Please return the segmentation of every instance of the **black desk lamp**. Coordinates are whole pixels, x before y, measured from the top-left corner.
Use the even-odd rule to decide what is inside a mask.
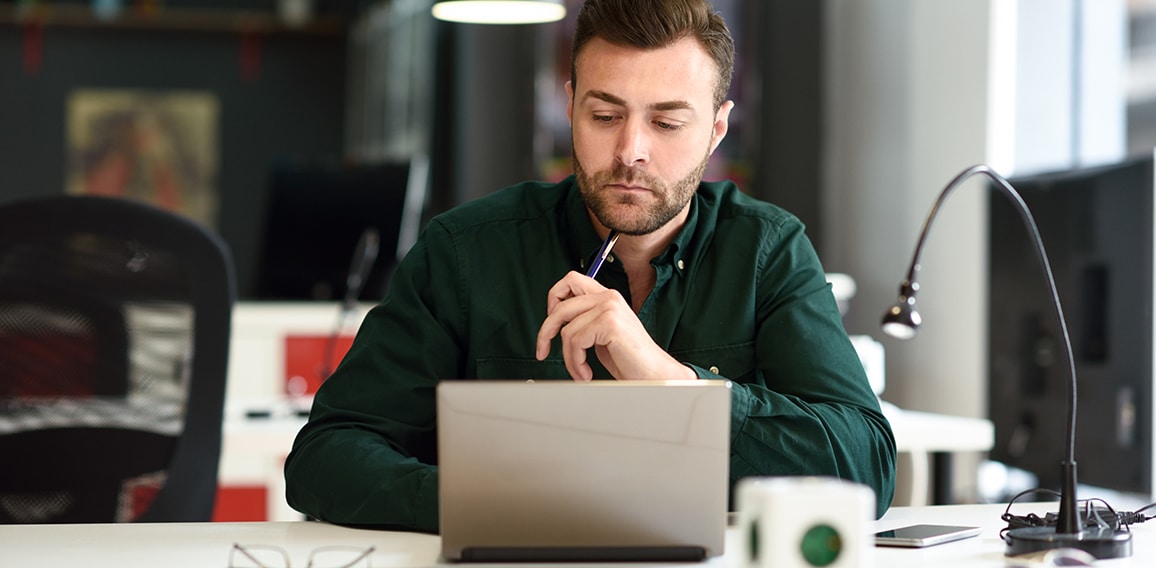
[[[973,175],[982,174],[994,180],[1001,192],[1014,202],[1032,240],[1036,254],[1047,282],[1062,340],[1061,345],[1067,363],[1069,379],[1068,395],[1066,457],[1061,463],[1062,484],[1058,517],[1055,526],[1035,526],[1010,529],[1003,534],[1008,547],[1005,554],[1009,556],[1056,548],[1079,548],[1099,558],[1115,558],[1131,556],[1131,532],[1121,529],[1083,526],[1077,508],[1077,480],[1075,455],[1076,377],[1074,360],[1067,328],[1051,268],[1035,222],[1025,202],[1007,180],[985,165],[976,165],[967,169],[954,178],[939,195],[922,228],[906,278],[900,286],[898,302],[884,314],[881,324],[884,333],[899,339],[911,339],[916,335],[922,320],[914,305],[919,287],[916,278],[920,265],[921,253],[931,225],[944,202],[954,189]]]

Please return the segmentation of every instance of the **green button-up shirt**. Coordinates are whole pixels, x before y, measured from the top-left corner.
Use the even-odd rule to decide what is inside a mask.
[[[535,337],[546,315],[546,292],[568,271],[584,269],[601,245],[572,176],[557,184],[524,182],[435,217],[392,276],[387,297],[367,315],[347,356],[316,394],[309,421],[299,434],[285,464],[287,503],[307,515],[334,523],[379,525],[433,532],[438,531],[438,483],[434,392],[438,381],[456,379],[569,379],[556,339],[546,361],[535,360]],[[658,281],[637,315],[657,344],[705,378],[727,378],[733,382],[730,483],[750,475],[830,475],[864,483],[876,491],[879,515],[888,509],[893,495],[896,450],[893,435],[844,329],[835,300],[801,222],[779,207],[747,197],[731,182],[705,182],[695,194],[687,223],[664,253],[651,260]],[[614,261],[605,264],[597,279],[631,300],[624,270]],[[595,378],[613,378],[592,355]]]

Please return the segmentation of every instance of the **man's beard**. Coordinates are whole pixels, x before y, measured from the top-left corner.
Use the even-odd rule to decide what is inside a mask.
[[[590,173],[586,172],[576,154],[572,153],[573,167],[582,198],[595,217],[603,226],[628,235],[643,235],[655,232],[679,214],[691,199],[703,177],[710,155],[706,154],[701,162],[687,175],[670,186],[638,169],[628,167],[615,160],[612,170]],[[639,184],[649,188],[658,201],[647,209],[639,203],[636,196],[615,194],[604,188],[611,183]]]

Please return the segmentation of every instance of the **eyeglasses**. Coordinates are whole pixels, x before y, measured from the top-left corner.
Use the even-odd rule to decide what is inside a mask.
[[[365,547],[343,546],[327,546],[313,549],[308,558],[306,568],[372,568],[370,554],[375,550],[374,546]],[[244,545],[235,543],[230,551],[228,568],[292,568],[287,550],[277,546],[265,545]]]

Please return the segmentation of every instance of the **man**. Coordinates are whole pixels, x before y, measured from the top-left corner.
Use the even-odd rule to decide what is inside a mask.
[[[881,515],[893,495],[895,448],[893,436],[846,334],[823,271],[799,221],[777,207],[745,197],[732,183],[701,183],[707,160],[726,134],[732,102],[725,100],[733,68],[733,44],[725,23],[704,0],[587,0],[577,19],[567,113],[572,126],[574,175],[557,184],[523,183],[435,217],[393,276],[387,298],[368,314],[348,355],[317,393],[309,423],[302,429],[286,462],[287,497],[291,506],[316,518],[342,524],[371,524],[434,532],[439,528],[434,389],[440,379],[672,379],[725,378],[733,380],[731,482],[752,475],[833,475],[865,483],[876,491]],[[621,235],[596,281],[581,274],[612,228]]]

